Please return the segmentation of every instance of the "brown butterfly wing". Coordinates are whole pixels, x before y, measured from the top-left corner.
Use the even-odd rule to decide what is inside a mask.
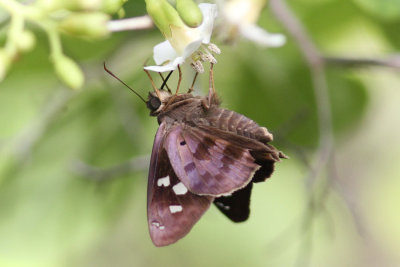
[[[255,161],[257,165],[261,166],[255,173],[252,180],[254,182],[260,182],[264,181],[271,176],[274,170],[274,166],[275,162],[279,162],[283,158],[287,158],[287,156],[273,146],[267,143],[262,142],[256,139],[236,134],[237,133],[222,130],[215,127],[204,125],[198,125],[198,129],[206,132],[210,133],[217,138],[228,140],[232,144],[248,150]]]
[[[248,148],[233,143],[228,139],[217,137],[208,131],[182,124],[176,124],[170,131],[167,136],[164,145],[173,168],[178,177],[189,190],[195,194],[202,195],[218,196],[228,195],[246,186],[251,180],[254,174],[260,167],[255,161]]]
[[[186,235],[209,207],[214,197],[206,196],[199,196],[192,193],[183,185],[175,173],[172,167],[166,151],[164,147],[167,132],[165,123],[161,123],[156,135],[152,153],[150,167],[148,183],[148,202],[147,207],[148,223],[151,239],[156,246],[164,246],[175,242]]]
[[[215,127],[204,125],[198,125],[199,129],[209,133],[218,138],[228,140],[233,144],[240,147],[244,147],[248,149],[255,160],[255,163],[261,166],[252,177],[251,183],[250,183],[245,187],[228,196],[222,196],[215,199],[214,203],[221,212],[234,222],[241,222],[248,219],[250,211],[250,201],[252,186],[253,182],[261,182],[270,177],[274,169],[274,164],[282,158],[287,158],[284,154],[271,145],[256,139],[244,136],[231,132],[222,130]]]

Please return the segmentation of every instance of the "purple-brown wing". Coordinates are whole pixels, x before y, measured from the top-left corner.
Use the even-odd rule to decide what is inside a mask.
[[[181,124],[177,124],[171,128],[167,135],[164,145],[173,168],[178,177],[189,190],[194,193],[200,195],[208,195],[218,197],[224,195],[228,195],[246,186],[251,180],[254,174],[260,167],[255,161],[248,148],[231,143],[229,140],[217,137],[206,131],[186,125]]]
[[[203,131],[212,133],[214,137],[220,138],[225,140],[229,140],[231,144],[249,149],[251,156],[255,159],[255,163],[261,166],[253,176],[252,182],[262,182],[271,176],[274,170],[274,166],[275,162],[279,162],[283,158],[287,158],[287,156],[273,146],[267,143],[264,143],[259,140],[252,138],[244,136],[231,132],[226,131],[212,127],[204,125],[199,125],[198,129]]]
[[[172,244],[186,235],[209,207],[214,198],[209,196],[199,196],[190,192],[178,178],[173,169],[169,160],[168,155],[163,145],[166,140],[166,136],[167,132],[165,123],[162,123],[157,132],[154,143],[151,158],[148,182],[147,209],[148,223],[151,239],[156,246],[163,246]]]

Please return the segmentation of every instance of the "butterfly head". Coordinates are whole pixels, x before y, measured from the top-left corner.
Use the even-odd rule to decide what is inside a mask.
[[[148,96],[148,100],[146,102],[147,107],[150,111],[150,115],[153,116],[157,116],[165,106],[168,101],[172,95],[167,91],[163,90],[159,90],[159,96],[154,92],[150,92]]]

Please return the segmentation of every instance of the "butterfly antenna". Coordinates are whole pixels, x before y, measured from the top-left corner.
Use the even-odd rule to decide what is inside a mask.
[[[145,104],[146,102],[147,101],[134,90],[119,78],[108,69],[107,68],[105,62],[104,63],[104,70],[108,73],[113,77],[123,84],[139,97]]]
[[[175,95],[177,95],[179,91],[180,86],[182,79],[182,74],[180,66],[178,64],[177,68],[178,67],[179,74],[179,78],[177,87]]]
[[[158,98],[161,99],[161,95],[158,88],[156,87],[152,78],[149,72],[149,70],[148,72],[145,68],[144,70],[145,72],[149,78],[153,88],[155,92],[156,93]]]
[[[173,71],[170,71],[165,80],[162,74],[162,73],[159,72],[159,74],[163,81],[162,85],[160,89],[162,90],[164,87],[165,85],[167,88],[168,92],[172,93],[171,92],[171,91],[167,84],[167,82],[169,79]]]

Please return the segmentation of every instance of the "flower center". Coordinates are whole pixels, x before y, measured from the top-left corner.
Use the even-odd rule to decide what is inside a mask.
[[[213,64],[214,64],[218,63],[214,56],[214,54],[220,54],[221,52],[219,48],[214,44],[212,43],[208,43],[210,44],[201,44],[201,45],[198,50],[194,52],[191,56],[191,65],[194,70],[199,73],[205,72],[204,71],[203,62],[209,62]]]

